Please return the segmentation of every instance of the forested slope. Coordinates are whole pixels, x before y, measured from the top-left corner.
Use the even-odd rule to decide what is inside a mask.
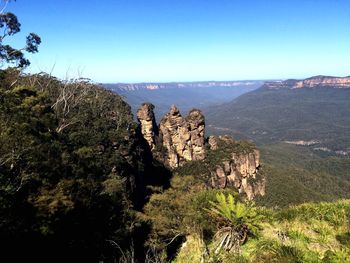
[[[205,112],[207,116],[207,121],[210,126],[210,132],[217,133],[221,132],[228,133],[241,137],[251,139],[259,143],[269,143],[279,141],[293,141],[297,140],[310,141],[316,141],[316,147],[327,147],[333,151],[338,150],[342,150],[346,151],[350,145],[350,141],[348,135],[350,131],[350,89],[319,88],[307,89],[269,89],[263,87],[255,91],[245,94],[230,102],[216,107],[208,108]]]
[[[100,259],[117,257],[119,253],[111,242],[127,244],[132,234],[133,207],[141,205],[145,196],[144,186],[146,163],[142,141],[137,137],[136,128],[130,108],[119,96],[83,80],[63,82],[44,74],[23,76],[18,71],[9,69],[0,73],[0,211],[1,215],[0,228],[0,237],[7,242],[3,245],[4,257],[8,256],[16,261],[16,257],[38,258],[51,253],[62,260],[80,260],[96,261]],[[22,251],[18,254],[11,254],[15,247]]]

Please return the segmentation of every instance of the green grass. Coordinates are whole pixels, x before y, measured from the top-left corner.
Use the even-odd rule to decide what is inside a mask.
[[[259,209],[260,213],[266,218],[261,222],[262,228],[259,235],[250,238],[241,248],[241,254],[227,252],[223,252],[218,255],[214,255],[213,250],[213,246],[210,242],[206,244],[209,254],[206,259],[210,262],[244,262],[248,263],[278,262],[299,262],[303,263],[324,262],[335,262],[343,263],[350,262],[350,253],[349,246],[350,236],[349,232],[350,228],[350,200],[342,200],[334,202],[309,203],[282,209]],[[183,259],[194,257],[194,253],[198,259],[204,252],[196,247],[196,249],[181,249],[177,257]],[[199,235],[190,239],[193,244],[204,244]],[[192,261],[174,261],[177,262],[201,262],[194,260]],[[215,259],[220,261],[209,261]]]

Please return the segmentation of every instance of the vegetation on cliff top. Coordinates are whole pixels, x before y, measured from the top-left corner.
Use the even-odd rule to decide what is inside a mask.
[[[16,70],[9,69],[0,73],[0,212],[1,216],[0,227],[0,236],[7,240],[3,248],[5,257],[15,247],[21,248],[28,258],[39,258],[42,250],[48,252],[59,251],[63,260],[69,258],[84,259],[101,259],[116,256],[115,250],[108,240],[123,242],[130,237],[132,215],[131,211],[139,173],[142,168],[141,156],[135,135],[135,128],[129,106],[117,95],[84,81],[73,81],[63,82],[44,74],[40,75],[23,76]],[[24,254],[9,255],[14,260]]]

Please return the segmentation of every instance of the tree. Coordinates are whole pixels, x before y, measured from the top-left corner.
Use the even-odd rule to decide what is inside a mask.
[[[4,11],[9,0],[3,0],[4,6],[0,12],[0,60],[1,66],[8,64],[14,65],[20,68],[23,68],[30,65],[29,60],[25,58],[24,52],[33,53],[38,52],[38,47],[41,43],[41,39],[38,35],[34,33],[30,33],[26,38],[26,43],[23,48],[17,49],[9,45],[4,43],[4,41],[7,37],[12,36],[19,32],[21,25],[18,20],[16,15],[10,12],[4,12]]]

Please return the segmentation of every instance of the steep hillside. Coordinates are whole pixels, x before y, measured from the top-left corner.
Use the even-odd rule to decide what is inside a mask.
[[[130,107],[117,95],[91,83],[81,80],[63,82],[45,74],[23,76],[18,70],[9,69],[0,73],[0,236],[5,241],[1,258],[6,262],[21,262],[25,260],[40,262],[66,262],[75,261],[96,262],[118,257],[120,252],[114,248],[114,242],[121,242],[120,246],[126,248],[136,229],[129,226],[134,219],[135,208],[139,208],[145,200],[147,177],[148,171],[152,170],[152,177],[157,177],[157,168],[153,167],[147,154],[147,150],[137,132],[137,125],[133,120]],[[163,179],[167,176],[166,169],[162,169]],[[14,248],[22,252],[13,254]],[[139,243],[135,241],[135,247],[141,247]]]
[[[312,88],[329,88],[346,89],[350,88],[350,77],[341,77],[325,76],[319,75],[302,80],[290,79],[285,81],[271,82],[266,83],[264,86],[269,89],[291,89]]]
[[[267,178],[266,194],[258,203],[269,206],[287,206],[291,204],[299,204],[308,201],[331,201],[344,198],[350,198],[350,175],[349,177],[350,161],[348,158],[342,158],[334,156],[320,156],[310,149],[300,146],[280,143],[260,146],[264,171]]]
[[[327,79],[318,77],[315,79],[310,79],[299,81],[290,80],[283,82],[268,83],[257,90],[243,95],[228,103],[205,110],[210,133],[219,133],[224,132],[251,139],[259,143],[267,143],[281,141],[286,141],[287,143],[308,145],[317,151],[346,155],[350,149],[350,109],[350,89],[344,83],[338,84],[331,84],[341,86],[329,86],[329,83],[323,84]],[[335,80],[338,78],[332,78],[328,81]],[[316,80],[320,81],[318,85]]]

